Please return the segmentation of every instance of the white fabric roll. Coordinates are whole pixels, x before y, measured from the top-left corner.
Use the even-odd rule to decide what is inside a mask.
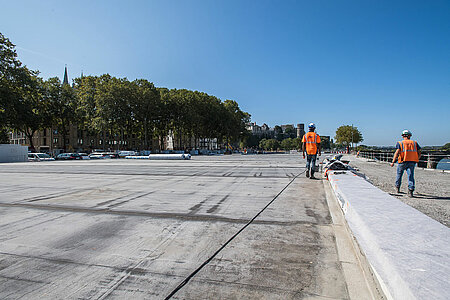
[[[124,158],[129,159],[141,159],[160,160],[187,160],[191,159],[191,155],[189,154],[151,154],[148,156],[127,156]]]

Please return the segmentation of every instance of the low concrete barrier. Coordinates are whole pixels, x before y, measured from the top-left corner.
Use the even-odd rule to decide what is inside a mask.
[[[450,229],[374,186],[362,178],[348,171],[329,171],[328,176],[329,180],[339,202],[349,226],[372,267],[379,280],[384,292],[389,299],[449,299],[450,291]]]
[[[159,160],[187,160],[191,159],[191,155],[189,154],[151,154],[147,156],[127,156],[124,158],[129,159],[140,159]]]
[[[0,163],[15,162],[24,162],[28,161],[28,148],[29,147],[25,146],[10,144],[0,144]]]

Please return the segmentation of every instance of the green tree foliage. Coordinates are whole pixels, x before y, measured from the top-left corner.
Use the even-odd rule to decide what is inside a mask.
[[[8,144],[9,142],[9,138],[8,133],[6,128],[2,128],[1,130],[0,128],[0,144]]]
[[[283,140],[282,140],[279,146],[282,149],[287,151],[290,150],[297,150],[301,148],[301,139],[299,138],[287,138]]]
[[[447,143],[441,147],[441,150],[446,151],[450,151],[450,143]]]
[[[87,131],[89,135],[93,135],[99,133],[98,126],[98,118],[99,120],[96,98],[97,85],[98,77],[94,76],[87,76],[80,78],[74,78],[74,90],[77,98],[78,104],[77,110],[78,120],[78,124],[79,128]]]
[[[135,122],[135,127],[136,131],[143,141],[146,149],[150,149],[150,140],[152,139],[156,121],[158,116],[161,115],[161,98],[160,93],[152,83],[144,79],[139,79],[134,81],[133,81],[131,86],[132,92],[130,99],[130,105],[132,114],[132,118]]]
[[[292,139],[296,137],[296,129],[291,125],[287,125],[287,127],[285,129],[284,135],[286,138],[290,138]]]
[[[15,50],[15,45],[11,43],[9,39],[4,36],[0,32],[0,123],[2,126],[6,125],[7,117],[7,111],[14,101],[19,99],[19,87],[20,80],[23,75],[23,69],[21,69],[21,62],[17,58],[17,54]]]
[[[25,134],[30,141],[30,145],[33,150],[33,138],[36,131],[49,124],[45,114],[45,104],[42,100],[42,90],[43,84],[41,79],[37,76],[38,72],[30,70],[21,64],[17,58],[17,54],[15,50],[15,45],[11,43],[8,39],[0,33],[0,130],[5,131],[6,127],[25,133]]]
[[[280,141],[284,138],[283,134],[283,130],[282,130],[281,126],[277,125],[274,128],[274,130],[275,138]]]
[[[233,100],[226,100],[223,105],[226,110],[224,115],[226,122],[221,122],[225,125],[226,131],[225,137],[226,135],[227,140],[231,139],[232,140],[238,140],[245,137],[247,133],[246,125],[250,120],[250,114],[242,111],[239,107],[238,103]]]
[[[331,143],[329,138],[327,137],[322,136],[321,139],[321,148],[324,149],[331,149]]]
[[[259,143],[262,138],[256,135],[248,134],[248,135],[245,140],[244,147],[254,148],[258,148],[259,147]]]
[[[297,137],[298,138],[293,138],[292,141],[292,148],[290,149],[295,150],[300,150],[302,146],[301,142],[301,138]]]
[[[60,133],[62,137],[64,150],[66,150],[66,138],[68,135],[68,130],[70,125],[78,122],[77,112],[78,102],[74,90],[68,85],[63,85],[57,77],[52,78],[44,82],[44,90],[43,97],[44,101],[47,106],[46,113],[48,117],[48,120],[53,127]]]
[[[268,139],[264,138],[259,141],[259,145],[258,145],[260,149],[265,149],[265,145],[267,140]]]
[[[157,88],[150,82],[144,79],[140,79],[130,82],[126,79],[118,79],[107,74],[97,77],[87,77],[75,79],[75,92],[77,96],[80,109],[79,118],[82,127],[96,133],[106,132],[114,138],[120,137],[126,134],[136,134],[143,140],[143,144],[148,148],[153,137],[158,137],[161,151],[164,144],[164,139],[171,131],[182,149],[186,141],[202,139],[211,139],[216,138],[221,142],[225,137],[227,146],[231,142],[238,142],[244,138],[247,133],[245,125],[250,119],[250,115],[240,109],[238,103],[232,100],[222,101],[216,97],[197,91]]]
[[[349,146],[352,142],[355,143],[359,143],[363,141],[363,138],[361,132],[356,128],[358,127],[347,125],[341,125],[336,131],[336,135],[335,139],[337,144],[341,144],[345,146]]]
[[[291,150],[293,145],[292,144],[292,140],[291,138],[287,138],[283,140],[282,140],[280,144],[281,149],[287,150]]]
[[[75,125],[79,129],[86,131],[89,136],[99,136],[114,142],[124,140],[126,136],[135,135],[141,138],[143,147],[149,148],[153,139],[158,137],[161,150],[164,146],[164,139],[169,133],[173,133],[181,149],[185,142],[197,141],[201,139],[216,139],[220,143],[237,145],[249,136],[246,127],[251,115],[241,110],[237,102],[233,100],[222,101],[217,97],[197,91],[157,88],[150,82],[144,79],[138,79],[131,82],[125,78],[117,78],[107,74],[99,76],[88,76],[74,79],[73,87],[61,84],[59,78],[51,78],[44,82],[37,73],[22,67],[12,43],[0,33],[0,132],[8,126],[26,134],[32,146],[32,137],[37,130],[51,127],[56,128],[63,137],[65,143],[70,125]]]
[[[272,151],[273,151],[277,150],[280,146],[279,141],[275,139],[265,139],[265,138],[261,140],[259,144],[259,147],[265,150]]]
[[[365,145],[360,145],[356,147],[356,150],[359,151],[365,151],[369,150],[369,147]]]

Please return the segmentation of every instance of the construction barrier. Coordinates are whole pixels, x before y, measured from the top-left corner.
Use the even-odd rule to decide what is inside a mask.
[[[124,158],[129,159],[140,159],[159,160],[189,160],[191,159],[191,155],[189,154],[151,154],[147,156],[127,156]]]
[[[27,162],[28,160],[28,147],[14,144],[0,144],[0,163],[15,162]]]

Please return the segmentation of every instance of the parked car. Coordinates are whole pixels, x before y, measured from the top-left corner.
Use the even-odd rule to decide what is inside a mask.
[[[105,152],[101,154],[109,156],[112,160],[113,159],[119,158],[119,154],[114,152]]]
[[[80,160],[82,159],[80,155],[77,153],[61,153],[55,158],[58,160]]]
[[[28,161],[53,161],[56,160],[49,155],[45,153],[28,153]]]
[[[94,152],[89,155],[90,160],[91,159],[109,159],[112,157],[109,155],[105,152]]]
[[[118,154],[120,158],[123,158],[127,156],[135,156],[136,154],[136,152],[134,151],[119,151]]]
[[[79,153],[79,155],[80,155],[82,160],[89,160],[90,158],[88,154],[86,153]]]

